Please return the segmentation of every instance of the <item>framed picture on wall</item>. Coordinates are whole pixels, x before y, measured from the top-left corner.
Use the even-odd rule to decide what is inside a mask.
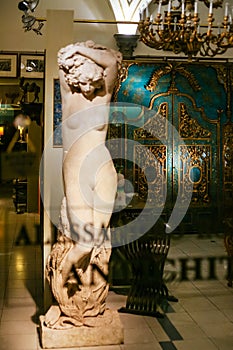
[[[20,77],[31,78],[38,78],[43,79],[44,75],[45,66],[44,55],[42,54],[33,54],[35,55],[27,54],[21,54],[20,57]]]
[[[10,77],[14,78],[17,77],[17,61],[18,55],[16,54],[1,53],[0,56],[0,77]]]
[[[53,146],[56,147],[62,147],[62,107],[61,98],[60,87],[60,83],[59,79],[54,79],[53,92]]]

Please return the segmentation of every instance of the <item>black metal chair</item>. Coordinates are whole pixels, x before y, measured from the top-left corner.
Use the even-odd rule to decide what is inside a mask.
[[[127,296],[126,307],[119,309],[119,312],[139,314],[142,315],[149,315],[157,317],[162,317],[163,315],[158,311],[158,307],[164,299],[172,301],[178,301],[178,299],[169,295],[168,289],[163,280],[163,275],[165,262],[170,246],[170,235],[165,233],[165,224],[160,222],[142,237],[119,248],[131,265],[133,277],[131,287]]]

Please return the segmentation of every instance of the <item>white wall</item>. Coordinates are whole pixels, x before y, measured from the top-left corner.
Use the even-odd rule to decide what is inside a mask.
[[[46,21],[42,30],[43,35],[36,35],[36,33],[32,31],[24,32],[23,25],[21,19],[23,12],[18,9],[18,3],[21,1],[13,0],[0,0],[1,9],[0,10],[0,51],[41,51],[45,49],[46,45]],[[108,1],[109,0],[40,0],[39,4],[35,10],[34,15],[37,18],[46,18],[46,11],[49,9],[66,10],[70,10],[74,11],[74,19],[85,19],[114,20],[114,15]],[[74,24],[73,41],[83,41],[89,39],[96,40],[102,44],[109,46],[116,45],[113,36],[117,31],[116,25],[102,25],[94,24],[90,25],[78,24]],[[61,29],[64,24],[62,22],[57,24]]]

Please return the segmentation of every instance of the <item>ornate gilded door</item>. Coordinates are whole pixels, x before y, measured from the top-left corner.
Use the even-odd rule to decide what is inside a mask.
[[[139,104],[146,107],[151,111],[159,112],[165,121],[162,126],[157,124],[156,131],[156,136],[150,133],[151,126],[158,123],[151,113],[143,114],[143,119],[139,127],[133,128],[127,124],[130,118],[125,115],[124,135],[128,138],[136,141],[148,148],[157,159],[156,167],[148,163],[145,167],[150,168],[151,181],[153,181],[153,171],[164,175],[158,185],[158,189],[154,193],[157,199],[166,192],[166,202],[164,208],[164,212],[168,219],[172,213],[179,192],[180,198],[186,195],[187,184],[192,186],[192,196],[189,208],[180,226],[186,231],[198,231],[204,233],[214,232],[221,221],[222,196],[224,180],[222,173],[222,145],[221,130],[227,119],[227,92],[225,66],[221,64],[190,64],[182,62],[162,62],[160,63],[126,63],[123,80],[116,94],[116,101]],[[139,198],[143,200],[149,195],[144,173],[145,169],[134,165],[131,169],[125,162],[124,167],[128,172],[132,171],[135,191],[139,194]],[[140,147],[135,145],[134,156],[140,157]],[[140,116],[134,116],[137,121]]]
[[[190,185],[192,189],[192,196],[186,217],[182,222],[189,226],[188,230],[200,230],[200,225],[205,231],[210,217],[216,217],[219,189],[219,159],[218,155],[219,145],[219,125],[218,121],[212,121],[207,118],[201,109],[196,106],[194,99],[172,88],[167,93],[154,96],[151,101],[151,108],[157,108],[159,112],[166,109],[167,118],[170,126],[170,133],[168,128],[168,136],[166,145],[167,153],[167,193],[166,210],[170,213],[177,199],[178,191],[180,191],[182,197],[188,196],[186,186]],[[177,137],[173,130],[177,130],[180,138]]]

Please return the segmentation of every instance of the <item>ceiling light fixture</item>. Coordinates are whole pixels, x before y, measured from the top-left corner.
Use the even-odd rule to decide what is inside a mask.
[[[22,16],[23,28],[27,31],[33,30],[36,34],[41,35],[42,35],[41,30],[44,24],[40,21],[35,18],[31,13],[34,12],[35,8],[38,6],[39,2],[39,0],[29,0],[25,1],[22,1],[18,3],[18,8],[19,10],[24,12],[24,15]],[[33,26],[37,23],[38,23],[38,27],[37,28],[33,28]]]
[[[233,48],[233,6],[230,6],[229,2],[225,2],[223,16],[219,23],[214,26],[214,10],[222,7],[224,0],[155,0],[154,3],[158,4],[155,17],[149,13],[149,6],[140,14],[140,20],[138,28],[140,35],[140,40],[146,45],[157,50],[172,51],[176,54],[183,53],[190,58],[199,54],[205,57],[213,57],[217,55],[225,53],[229,48]],[[206,24],[201,23],[205,14],[203,2],[208,9],[208,15],[206,15]],[[199,12],[200,6],[203,6],[203,11]],[[218,13],[215,12],[217,18]]]

